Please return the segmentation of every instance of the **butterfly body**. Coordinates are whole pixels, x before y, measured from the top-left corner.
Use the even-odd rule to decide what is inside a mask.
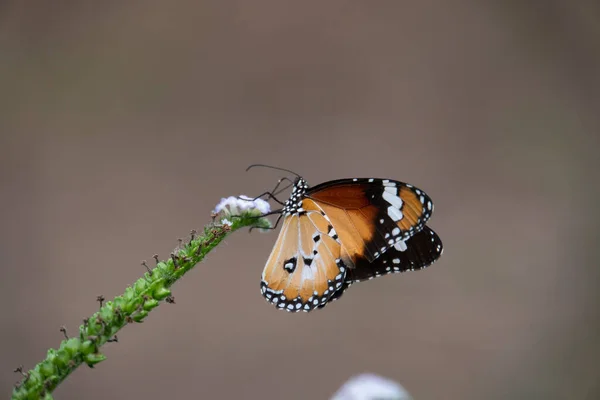
[[[388,274],[425,268],[439,258],[442,252],[442,243],[438,236],[425,225],[433,211],[433,202],[423,191],[408,184],[387,179],[361,178],[333,180],[311,188],[303,178],[299,177],[295,180],[290,196],[281,209],[282,227],[279,236],[263,271],[261,283],[261,292],[265,298],[279,309],[293,312],[300,311],[306,312],[323,307],[331,301],[339,298],[346,289],[354,283]]]

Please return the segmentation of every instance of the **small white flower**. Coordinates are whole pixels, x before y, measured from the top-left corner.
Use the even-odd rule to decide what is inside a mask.
[[[231,196],[227,198],[222,198],[213,211],[216,214],[222,212],[226,215],[238,215],[242,212],[251,212],[255,210],[262,215],[270,212],[270,204],[262,199],[258,199],[254,200],[247,196],[243,195],[239,197]]]
[[[228,218],[224,218],[220,220],[221,224],[225,225],[232,226],[232,222],[227,219]]]
[[[241,204],[245,204],[245,209],[243,205],[239,207],[243,210],[248,209],[256,209],[262,213],[260,214],[265,214],[270,212],[270,204],[264,200],[259,198],[254,200],[248,196],[243,195],[242,194],[238,200]]]
[[[222,211],[226,210],[230,212],[232,207],[236,207],[235,211],[237,211],[236,201],[235,197],[231,196],[227,198],[222,198],[220,202],[218,203],[213,211],[213,213],[217,214]]]
[[[374,374],[363,374],[352,378],[345,383],[333,396],[330,400],[371,400],[375,399],[396,400],[412,400],[407,391],[400,385],[394,381]]]

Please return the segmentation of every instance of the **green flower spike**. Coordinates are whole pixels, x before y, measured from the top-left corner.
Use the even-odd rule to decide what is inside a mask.
[[[126,288],[122,295],[104,303],[104,298],[99,296],[100,310],[85,320],[79,328],[79,337],[65,338],[57,349],[48,350],[46,358],[31,370],[24,373],[21,367],[15,370],[23,375],[22,381],[14,387],[12,400],[25,400],[52,399],[52,391],[83,363],[91,367],[107,359],[99,350],[105,343],[116,341],[116,333],[126,325],[135,322],[140,323],[163,301],[174,302],[169,288],[197,264],[230,233],[244,227],[267,229],[271,227],[270,221],[263,216],[270,211],[269,204],[261,199],[253,200],[246,197],[230,197],[222,199],[213,212],[213,222],[205,227],[202,233],[192,231],[189,242],[180,241],[179,245],[168,259],[161,261],[155,255],[156,265],[152,270],[143,262],[148,271],[132,285]]]

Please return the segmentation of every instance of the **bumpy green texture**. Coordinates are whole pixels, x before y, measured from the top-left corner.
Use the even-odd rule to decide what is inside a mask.
[[[170,287],[198,263],[231,232],[244,227],[270,228],[269,220],[260,217],[255,209],[238,216],[227,216],[231,223],[213,223],[205,227],[203,233],[193,235],[189,241],[181,243],[168,260],[158,262],[151,272],[147,272],[131,286],[126,288],[124,294],[104,303],[98,312],[87,318],[79,328],[78,336],[63,340],[59,348],[48,350],[46,359],[24,374],[22,382],[15,387],[12,394],[12,400],[23,400],[52,399],[51,392],[83,363],[91,367],[107,358],[100,351],[101,346],[114,339],[116,333],[128,324],[143,322],[149,312],[158,306],[161,301],[171,301]]]

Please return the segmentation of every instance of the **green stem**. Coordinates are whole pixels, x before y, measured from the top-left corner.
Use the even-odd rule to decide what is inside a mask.
[[[13,389],[12,400],[52,399],[51,392],[83,363],[91,367],[107,358],[99,352],[100,347],[114,338],[116,333],[129,323],[141,323],[151,310],[157,307],[161,301],[172,299],[169,288],[189,271],[198,263],[231,232],[244,227],[269,228],[269,221],[263,218],[257,218],[256,212],[248,212],[238,217],[233,217],[231,225],[213,223],[205,227],[203,233],[194,237],[187,243],[181,245],[168,260],[158,262],[155,268],[146,273],[131,286],[126,288],[125,293],[106,303],[79,327],[79,335],[62,341],[59,348],[48,350],[46,359],[24,374],[24,380]]]

